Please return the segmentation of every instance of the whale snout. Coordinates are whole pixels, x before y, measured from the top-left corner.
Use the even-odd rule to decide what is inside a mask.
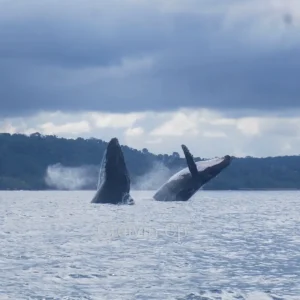
[[[119,150],[121,149],[119,142],[117,138],[112,138],[108,144],[107,149],[108,152],[112,151],[116,152],[114,151]]]
[[[106,152],[106,155],[107,163],[111,163],[118,164],[120,159],[122,160],[123,158],[123,154],[121,148],[121,147],[117,138],[112,138],[108,144]]]
[[[224,160],[226,160],[230,161],[234,158],[232,156],[226,155],[224,156]]]
[[[119,142],[117,138],[115,137],[116,138],[112,138],[109,144],[118,146],[119,144]]]
[[[233,159],[233,157],[229,155],[225,155],[223,158],[223,165],[225,163],[226,166],[230,165]]]

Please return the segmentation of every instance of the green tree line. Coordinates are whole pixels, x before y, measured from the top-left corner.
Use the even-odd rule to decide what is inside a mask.
[[[98,181],[98,173],[107,142],[96,138],[85,139],[81,138],[73,139],[60,138],[55,136],[46,136],[36,133],[30,135],[1,133],[0,138],[0,190],[37,190],[54,189],[47,185],[45,178],[48,167],[57,164],[67,167],[75,167],[88,166],[93,180],[81,188],[83,189],[95,189]],[[252,157],[234,158],[230,166],[223,171],[220,175],[209,182],[203,189],[223,190],[252,189],[300,189],[300,156],[296,156],[287,156],[258,158]],[[133,189],[156,189],[173,174],[186,166],[185,159],[175,152],[170,155],[166,154],[155,155],[145,148],[141,150],[134,149],[127,146],[122,146],[125,158],[130,174]],[[199,156],[194,160],[202,160]]]

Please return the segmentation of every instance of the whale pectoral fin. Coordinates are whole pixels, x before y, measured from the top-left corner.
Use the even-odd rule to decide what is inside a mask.
[[[181,146],[183,150],[187,163],[189,170],[193,177],[198,175],[198,172],[197,167],[195,163],[192,155],[189,150],[186,146],[182,144]]]

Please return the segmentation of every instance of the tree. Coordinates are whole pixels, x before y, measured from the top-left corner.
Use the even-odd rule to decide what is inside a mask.
[[[149,152],[147,148],[143,148],[142,151],[143,154],[148,154]]]
[[[180,158],[180,156],[178,152],[173,152],[172,156],[176,158]]]
[[[59,138],[55,136],[45,136],[35,133],[28,136],[20,134],[13,134],[1,133],[0,138],[0,189],[29,189],[39,190],[48,189],[45,179],[47,168],[58,163],[66,167],[77,167],[84,166],[88,167],[90,174],[94,181],[87,184],[83,189],[94,189],[98,179],[98,173],[107,142],[95,138],[85,139],[81,138],[71,139]],[[242,158],[234,158],[231,164],[216,177],[205,185],[203,189],[260,189],[285,188],[300,189],[300,156],[282,156],[261,158],[250,157]],[[153,168],[158,165],[166,167],[170,171],[160,178],[160,182],[153,180],[153,189],[157,188],[174,173],[187,166],[185,158],[180,158],[178,151],[171,154],[173,155],[163,154],[155,155],[145,148],[140,151],[121,145],[133,185],[138,188],[139,178],[149,174],[153,174]]]

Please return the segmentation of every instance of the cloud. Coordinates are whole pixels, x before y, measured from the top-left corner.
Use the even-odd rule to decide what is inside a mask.
[[[143,134],[144,133],[144,129],[141,127],[137,127],[133,128],[129,128],[125,131],[125,135],[135,137],[137,137]]]
[[[107,140],[116,135],[122,143],[138,149],[147,148],[155,153],[181,152],[180,144],[186,143],[195,156],[211,157],[229,154],[240,156],[248,155],[261,156],[289,154],[298,154],[300,139],[299,99],[300,87],[298,83],[300,54],[299,32],[300,28],[300,4],[298,0],[223,0],[152,0],[71,0],[53,1],[48,0],[8,1],[0,0],[0,92],[1,106],[0,132],[20,133],[28,134],[36,132],[74,138],[81,136],[86,138],[95,137]]]
[[[0,124],[0,132],[21,133],[29,134],[37,132],[44,134],[52,134],[69,138],[76,138],[80,136],[84,138],[94,137],[108,141],[114,136],[118,137],[121,144],[140,150],[146,148],[151,152],[158,154],[171,154],[175,151],[183,156],[180,145],[185,143],[194,155],[205,158],[227,155],[244,156],[250,155],[255,156],[298,155],[300,147],[300,117],[273,117],[269,116],[247,117],[229,117],[222,113],[204,109],[184,109],[168,113],[162,112],[155,113],[151,112],[145,112],[141,115],[137,114],[101,113],[100,116],[106,126],[99,127],[95,119],[95,112],[64,113],[60,112],[36,114],[32,116],[9,118],[1,119]]]
[[[237,121],[236,125],[238,130],[239,130],[244,134],[250,136],[255,135],[259,135],[260,133],[260,126],[259,119],[257,118],[242,118],[244,119],[237,120]]]
[[[136,123],[136,121],[144,118],[144,114],[141,113],[117,114],[97,113],[91,113],[90,116],[94,122],[95,126],[99,128],[108,128],[106,127],[113,128],[125,128],[131,126]]]
[[[298,80],[300,74],[299,55],[300,4],[298,0],[248,0],[240,1],[232,0],[216,1],[198,0],[174,1],[164,0],[143,1],[129,0],[77,0],[49,1],[28,0],[25,5],[22,1],[1,1],[0,22],[0,93],[2,117],[16,116],[61,110],[68,113],[93,111],[126,114],[130,112],[161,111],[172,111],[184,108],[202,108],[219,110],[228,115],[245,116],[251,110],[272,114],[279,112],[289,114],[299,108],[298,96],[300,91]]]
[[[222,137],[226,138],[227,136],[224,132],[216,131],[205,131],[203,134],[204,137],[213,138],[224,138]]]
[[[191,135],[195,135],[198,133],[197,126],[198,121],[197,118],[197,114],[193,113],[189,115],[186,115],[186,114],[182,112],[177,112],[179,113],[174,114],[172,118],[150,132],[150,135],[157,136],[181,136],[185,134]]]
[[[90,131],[90,127],[89,123],[85,121],[80,121],[82,122],[65,123],[67,124],[60,125],[56,125],[51,122],[43,123],[40,127],[42,131],[45,135],[54,135],[59,134],[57,135],[66,134],[80,134],[85,133]]]

